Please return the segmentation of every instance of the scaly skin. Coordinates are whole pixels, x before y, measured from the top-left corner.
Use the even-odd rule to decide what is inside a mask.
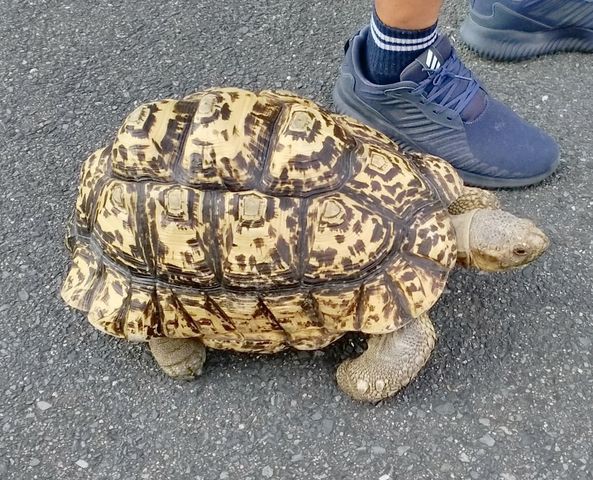
[[[149,345],[152,353],[157,363],[165,373],[175,379],[190,380],[198,376],[202,373],[202,368],[206,357],[205,348],[201,342],[195,339],[177,339],[163,337],[165,338],[156,338],[149,340]]]
[[[371,336],[368,341],[368,349],[358,358],[345,360],[338,368],[336,375],[339,387],[354,399],[369,402],[377,402],[395,394],[409,383],[418,373],[426,363],[434,347],[436,340],[436,336],[433,325],[427,314],[423,314],[396,331],[388,334]]]
[[[488,191],[472,187],[463,187],[463,194],[449,205],[448,210],[451,215],[458,215],[469,212],[469,211],[481,208],[496,210],[500,209],[500,204],[495,194]]]

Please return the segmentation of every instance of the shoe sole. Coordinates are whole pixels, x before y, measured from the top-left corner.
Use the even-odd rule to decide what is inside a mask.
[[[394,141],[405,152],[412,151],[426,153],[430,153],[420,147],[405,134],[381,118],[377,118],[375,112],[371,109],[350,90],[346,91],[339,79],[333,91],[333,106],[338,113],[349,116],[382,132]],[[454,167],[466,185],[471,186],[494,189],[501,188],[518,188],[532,185],[542,182],[558,168],[558,159],[547,172],[532,177],[514,178],[490,177],[462,170]]]
[[[469,48],[481,56],[489,59],[501,61],[515,61],[528,59],[542,55],[560,52],[580,52],[589,53],[593,52],[593,30],[582,28],[569,28],[530,32],[508,29],[502,29],[490,28],[480,24],[470,15],[461,25],[460,33],[463,40]]]

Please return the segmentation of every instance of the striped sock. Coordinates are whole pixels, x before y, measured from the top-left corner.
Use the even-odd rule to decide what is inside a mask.
[[[378,84],[389,84],[399,81],[401,72],[425,50],[433,44],[437,37],[436,24],[426,29],[420,30],[403,30],[387,26],[379,19],[374,9],[371,21],[370,31],[366,43],[366,76],[372,82]]]

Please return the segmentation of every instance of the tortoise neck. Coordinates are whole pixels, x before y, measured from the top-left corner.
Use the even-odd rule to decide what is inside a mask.
[[[457,215],[451,215],[452,220],[456,235],[457,243],[457,264],[462,266],[469,267],[473,265],[471,252],[470,233],[471,224],[477,210],[471,210],[469,212]]]

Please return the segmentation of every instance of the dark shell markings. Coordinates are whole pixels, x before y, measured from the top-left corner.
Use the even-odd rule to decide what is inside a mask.
[[[83,165],[70,243],[73,251],[72,265],[61,294],[70,305],[88,313],[89,322],[106,333],[140,342],[156,337],[199,338],[208,347],[272,353],[288,347],[311,349],[324,347],[350,330],[376,334],[391,332],[429,309],[439,297],[456,258],[455,237],[446,208],[460,193],[463,184],[448,164],[434,157],[405,155],[388,138],[350,118],[330,113],[312,102],[289,93],[266,91],[256,93],[231,88],[202,91],[180,100],[163,100],[142,105],[128,116],[110,147],[93,153]]]

